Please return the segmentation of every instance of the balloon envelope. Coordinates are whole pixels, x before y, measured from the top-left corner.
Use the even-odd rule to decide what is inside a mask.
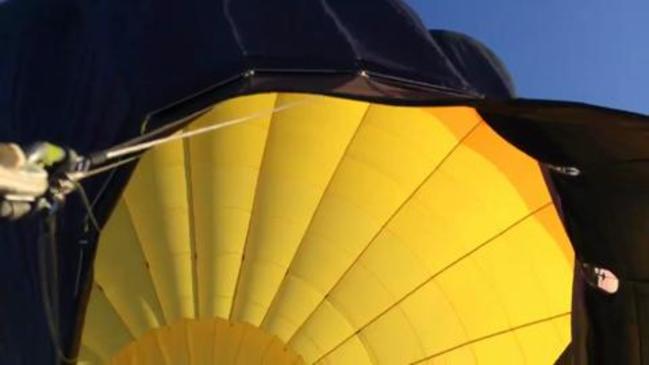
[[[565,353],[577,363],[642,363],[649,339],[647,307],[649,212],[649,117],[574,103],[515,99],[512,84],[500,62],[483,46],[465,36],[442,31],[429,32],[406,6],[395,0],[306,2],[302,0],[174,1],[127,1],[8,1],[0,6],[0,129],[1,140],[29,144],[42,139],[86,153],[100,151],[223,102],[213,110],[216,122],[273,105],[271,93],[238,111],[224,112],[244,95],[282,92],[280,99],[299,98],[286,92],[326,95],[358,101],[325,100],[324,105],[278,125],[274,118],[298,112],[298,107],[278,114],[249,134],[238,135],[260,121],[220,131],[217,147],[200,139],[164,147],[145,156],[123,196],[132,169],[125,167],[83,182],[100,224],[112,217],[98,246],[98,233],[88,225],[88,210],[74,194],[56,214],[59,225],[54,240],[46,240],[43,214],[0,225],[0,363],[49,364],[76,355],[80,345],[91,358],[108,361],[151,330],[177,327],[179,319],[230,320],[234,327],[248,324],[286,344],[307,362],[348,356],[359,361],[436,361],[457,355],[487,361],[489,354],[533,357],[529,343],[543,349],[540,360],[556,355],[555,337],[530,330],[567,320],[567,304],[543,311],[512,300],[542,293],[523,261],[550,255],[532,249],[554,245],[533,245],[520,252],[503,249],[495,265],[475,261],[534,221],[541,235],[562,231],[543,219],[555,203],[580,263],[612,271],[621,282],[613,297],[587,287],[581,275],[574,276],[572,350]],[[549,280],[540,304],[566,293],[566,270],[550,267],[538,280]],[[532,159],[519,166],[520,152],[501,141],[480,142],[490,127],[519,150],[540,161],[551,195]],[[374,109],[386,109],[386,123]],[[497,152],[502,144],[515,154]],[[466,121],[484,119],[479,126]]]
[[[180,319],[213,320],[248,326],[270,338],[274,336],[307,363],[356,364],[453,363],[517,363],[546,364],[555,360],[570,340],[569,323],[572,252],[536,162],[500,138],[471,107],[401,107],[314,95],[283,93],[268,93],[228,99],[185,128],[191,130],[288,105],[287,109],[241,124],[155,148],[142,158],[102,235],[95,264],[95,280],[82,339],[84,350],[112,363],[129,363],[124,351],[166,325],[177,326]],[[262,357],[233,359],[233,364],[263,363]],[[174,346],[192,353],[182,335]],[[211,364],[188,355],[185,364]],[[221,352],[226,342],[213,344]]]

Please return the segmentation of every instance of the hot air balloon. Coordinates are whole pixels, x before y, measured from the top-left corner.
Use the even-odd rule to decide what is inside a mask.
[[[0,26],[3,49],[0,97],[1,138],[21,144],[44,140],[85,155],[81,180],[64,201],[0,227],[5,252],[0,267],[0,360],[5,363],[209,364],[455,364],[642,363],[646,336],[643,241],[646,237],[649,119],[645,116],[576,103],[517,99],[505,68],[489,49],[465,35],[444,31],[427,31],[406,5],[390,0],[368,2],[224,1],[208,2],[65,2],[57,5],[7,2],[0,9],[12,19]],[[72,172],[55,175],[72,181]]]

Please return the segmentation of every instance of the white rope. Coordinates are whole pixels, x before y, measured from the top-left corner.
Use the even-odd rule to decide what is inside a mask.
[[[43,194],[47,190],[48,184],[46,171],[34,169],[33,170],[23,169],[7,169],[1,166],[0,167],[0,194],[11,194],[31,196],[38,196]]]
[[[243,123],[263,117],[292,108],[305,102],[297,102],[293,103],[285,104],[268,111],[262,112],[212,125],[194,130],[138,144],[131,146],[109,151],[106,154],[106,159],[112,159],[137,152],[148,149],[155,146],[181,139],[185,139],[216,130]]]
[[[131,154],[145,150],[155,146],[182,139],[186,139],[220,129],[240,124],[281,112],[305,103],[304,101],[300,101],[282,105],[267,111],[259,112],[248,116],[217,123],[191,131],[181,133],[126,147],[114,149],[106,152],[106,159],[108,160]],[[132,162],[140,158],[140,156],[134,156],[129,158],[110,164],[99,167],[93,170],[80,172],[70,173],[66,175],[70,180],[77,181],[90,177]]]

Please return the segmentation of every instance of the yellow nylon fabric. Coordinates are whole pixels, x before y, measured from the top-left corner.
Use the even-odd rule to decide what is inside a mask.
[[[177,321],[170,325],[155,329],[148,332],[122,349],[110,362],[115,365],[130,364],[155,365],[193,365],[208,364],[237,365],[259,364],[278,365],[298,365],[303,364],[303,360],[278,339],[248,324],[234,323],[218,318],[212,319],[190,320],[185,319]]]
[[[210,323],[219,319],[234,322],[284,343],[307,363],[346,364],[551,364],[568,343],[572,252],[536,163],[494,133],[471,107],[396,107],[315,95],[271,93],[236,98],[221,103],[187,128],[195,129],[296,102],[296,106],[255,120],[154,149],[143,158],[101,237],[96,263],[96,288],[92,293],[82,341],[82,355],[108,363],[148,364],[134,355],[127,355],[129,343],[144,343],[153,329],[176,323],[193,328],[183,337],[167,328],[156,332],[175,355],[174,364],[188,362],[188,355],[212,343],[218,352],[241,343],[239,364],[271,363],[256,351],[263,336],[242,342],[239,331],[219,332],[217,342]],[[214,364],[213,358],[195,355],[192,364]],[[201,320],[177,322],[181,317]]]

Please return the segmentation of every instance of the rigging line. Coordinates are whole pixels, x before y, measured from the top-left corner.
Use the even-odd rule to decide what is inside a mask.
[[[142,151],[158,145],[163,144],[177,140],[189,138],[216,130],[235,125],[250,121],[290,109],[305,102],[298,102],[285,104],[268,111],[260,112],[244,117],[234,119],[220,123],[214,124],[191,131],[181,133],[174,135],[161,138],[127,147],[107,151],[105,154],[105,159],[112,159],[126,155]]]
[[[110,183],[114,177],[117,170],[116,169],[112,169],[108,177],[105,178],[104,181],[95,196],[91,203],[87,213],[85,217],[84,216],[84,221],[88,222],[90,213],[94,213],[94,208],[97,204],[103,195],[110,184]]]
[[[79,181],[93,176],[110,170],[113,170],[118,167],[122,166],[137,160],[142,156],[137,155],[106,165],[87,171],[68,173],[67,178],[71,181]],[[92,206],[97,202],[95,201]]]
[[[199,129],[138,144],[105,152],[106,159],[114,159],[126,155],[142,151],[155,146],[176,140],[189,138],[216,130],[250,121],[283,111],[305,103],[305,100],[300,102],[288,103],[267,111],[259,112],[248,116],[230,120],[220,123],[210,125]],[[88,171],[74,172],[67,175],[70,180],[78,181],[101,173],[129,163],[136,160],[141,157],[138,155],[107,165],[102,166]]]
[[[87,222],[90,221],[98,235],[100,231],[100,226],[94,212],[94,208],[114,177],[116,172],[116,167],[134,160],[136,158],[131,158],[123,161],[120,161],[116,164],[110,164],[116,166],[108,166],[108,168],[101,169],[101,171],[86,175],[86,177],[94,175],[100,172],[106,171],[109,168],[112,169],[110,174],[104,181],[92,202],[90,202],[84,188],[79,182],[68,177],[68,181],[78,190],[83,204],[86,210],[86,214],[84,218],[84,227],[87,227]],[[84,259],[84,254],[83,245],[81,245],[78,263],[74,290],[75,296],[78,296]]]
[[[69,180],[75,187],[79,194],[83,204],[87,212],[88,217],[93,226],[98,234],[101,230],[100,225],[94,214],[92,207],[84,188],[78,181],[73,180]]]
[[[57,276],[58,267],[56,264],[57,259],[56,246],[56,221],[56,217],[50,212],[47,217],[43,229],[40,234],[39,240],[43,245],[45,240],[49,242],[48,248],[42,247],[38,247],[37,259],[38,263],[39,286],[47,327],[57,359],[62,361],[67,364],[77,364],[78,357],[68,357],[63,350],[59,331],[58,308],[58,281]],[[50,287],[46,272],[48,268],[46,261],[47,253],[51,254],[52,260],[51,264],[52,268],[52,279],[54,282],[54,290]]]
[[[175,128],[182,126],[186,123],[189,123],[194,120],[209,112],[213,108],[209,108],[203,109],[170,123],[164,125],[149,132],[116,145],[109,149],[110,150],[121,148],[134,145],[134,144],[142,142],[148,139],[174,129]],[[148,120],[148,119],[144,122],[145,126]],[[143,130],[147,127],[143,126]]]
[[[104,181],[102,185],[96,194],[94,198],[91,203],[91,207],[93,207],[94,208],[99,201],[101,197],[114,177],[117,170],[113,169],[108,176]]]
[[[110,174],[104,181],[90,204],[86,206],[87,213],[83,220],[87,222],[90,219],[94,220],[93,224],[98,221],[94,218],[90,218],[91,214],[94,217],[94,208],[108,187],[115,175],[117,167],[131,162],[137,159],[140,156],[135,156],[94,170],[83,172],[69,173],[66,177],[71,184],[76,186],[79,180],[90,177],[108,170],[111,170]]]
[[[452,347],[427,356],[410,363],[410,365],[415,365],[434,358],[448,353],[469,345],[495,337],[529,327],[547,322],[568,316],[572,313],[568,311],[551,316],[529,322],[496,332],[473,339]]]

